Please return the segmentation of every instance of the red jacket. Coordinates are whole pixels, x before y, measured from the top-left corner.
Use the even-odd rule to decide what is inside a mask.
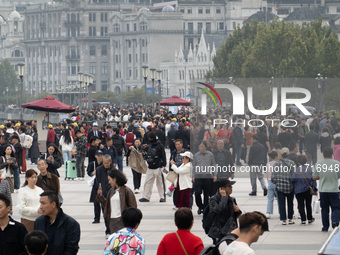
[[[55,142],[55,136],[56,134],[53,128],[50,128],[48,131],[47,135],[47,139],[46,142],[53,143]]]
[[[185,253],[176,235],[176,232],[172,233],[170,233],[165,235],[161,241],[158,248],[157,253],[157,255],[185,255]],[[188,255],[198,255],[200,252],[204,247],[203,243],[200,237],[196,236],[189,231],[185,230],[178,229],[178,231],[177,232],[181,240]]]

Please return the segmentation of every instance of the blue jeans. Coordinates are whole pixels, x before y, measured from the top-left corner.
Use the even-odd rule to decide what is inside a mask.
[[[286,207],[286,197],[287,199],[288,215],[288,219],[293,219],[293,214],[294,212],[293,208],[294,192],[288,193],[284,193],[277,190],[277,192],[279,205],[280,221],[287,220]]]
[[[332,192],[320,192],[320,202],[322,221],[323,226],[322,230],[328,230],[329,226],[330,226],[329,219],[329,208],[330,206],[332,210],[331,215],[331,219],[332,223],[334,223],[338,224],[340,219],[340,203],[339,196],[338,192],[330,193]]]
[[[71,160],[71,156],[70,151],[64,151],[63,149],[62,153],[65,166],[66,165],[66,161],[67,161]]]
[[[123,156],[118,156],[118,160],[117,165],[118,163],[118,169],[121,171],[123,171]]]
[[[268,183],[268,188],[267,201],[267,213],[273,214],[274,198],[275,197],[277,197],[276,185],[274,184],[269,180]]]
[[[19,171],[20,173],[20,168],[17,168],[14,172],[14,189],[19,189],[20,187],[20,176]]]

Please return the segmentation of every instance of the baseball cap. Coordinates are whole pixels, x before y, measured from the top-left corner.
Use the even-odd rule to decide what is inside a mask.
[[[94,122],[92,126],[97,126],[98,128],[98,123],[96,122]]]
[[[49,123],[48,128],[53,128],[53,126],[54,125],[50,124]]]
[[[74,127],[78,127],[78,125],[75,121],[73,124]]]
[[[95,154],[96,155],[103,154],[103,151],[101,150],[97,150]]]
[[[220,178],[217,180],[217,184],[219,188],[222,187],[231,186],[235,184],[237,182],[235,181],[230,181],[229,179],[225,178]]]
[[[177,119],[175,118],[173,118],[172,121],[177,121]]]
[[[4,129],[5,128],[4,125],[0,125],[0,129]]]
[[[171,121],[170,126],[175,126],[175,124],[176,123],[172,122]]]
[[[135,126],[133,127],[139,127],[141,126],[137,123],[133,125]]]
[[[190,122],[186,122],[185,126],[191,126]]]
[[[20,127],[22,125],[20,123],[16,123],[15,126],[16,127]]]
[[[185,157],[189,157],[187,158],[193,159],[193,154],[189,151],[187,151],[183,153],[180,153],[180,156]]]

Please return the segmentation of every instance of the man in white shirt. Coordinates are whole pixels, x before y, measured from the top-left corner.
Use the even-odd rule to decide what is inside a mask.
[[[239,225],[240,225],[239,229],[240,233],[238,239],[227,246],[225,242],[220,244],[219,249],[220,254],[227,255],[255,255],[254,250],[250,248],[250,245],[258,240],[259,236],[261,236],[265,231],[269,231],[267,218],[260,212],[255,211],[248,213],[242,214],[239,218]]]

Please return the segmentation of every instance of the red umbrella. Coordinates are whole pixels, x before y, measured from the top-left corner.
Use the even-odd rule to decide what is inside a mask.
[[[191,102],[183,99],[177,96],[172,96],[172,97],[161,101],[160,104],[163,105],[173,105],[177,106],[181,105],[186,106],[190,106],[191,104]]]
[[[54,97],[50,96],[45,97],[45,98],[35,101],[21,105],[22,108],[26,108],[41,111],[51,112],[55,112],[70,113],[75,111],[75,108],[61,102],[57,100]]]

